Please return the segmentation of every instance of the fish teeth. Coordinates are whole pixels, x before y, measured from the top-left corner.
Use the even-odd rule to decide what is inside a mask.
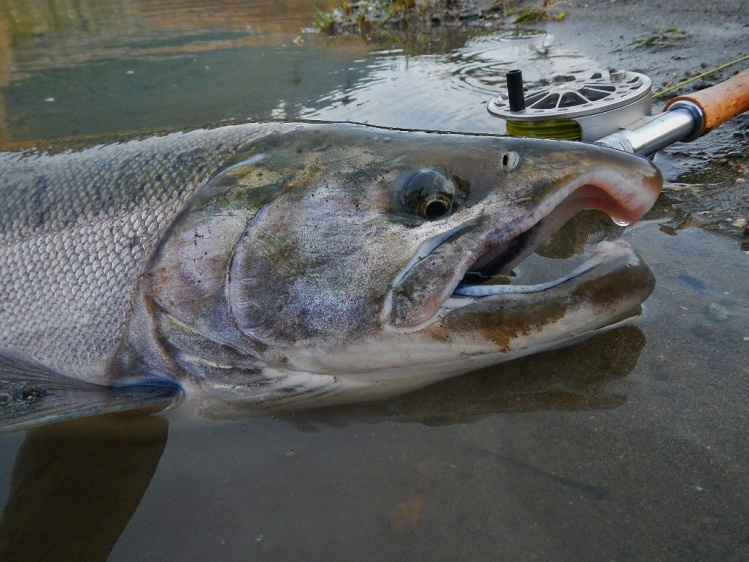
[[[456,288],[453,293],[453,297],[465,297],[478,298],[498,295],[521,294],[535,293],[547,290],[560,285],[592,270],[600,264],[625,254],[632,254],[628,244],[622,240],[604,241],[597,244],[591,257],[564,276],[551,281],[535,284],[524,284],[520,285],[504,284],[466,285]],[[639,262],[637,256],[631,255],[627,265],[634,266]]]
[[[602,259],[594,257],[579,266],[566,275],[558,279],[538,284],[518,285],[497,284],[491,285],[468,285],[456,288],[453,294],[457,296],[474,297],[482,297],[507,294],[520,294],[540,292],[557,286],[576,277],[589,271],[601,263]]]

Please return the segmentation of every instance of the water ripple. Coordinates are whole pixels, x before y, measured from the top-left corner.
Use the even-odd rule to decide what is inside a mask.
[[[480,132],[504,132],[504,122],[488,114],[486,104],[504,85],[506,71],[519,67],[529,83],[557,74],[573,72],[597,66],[589,59],[562,50],[553,46],[553,37],[546,33],[525,31],[498,33],[469,39],[465,45],[443,54],[406,55],[400,48],[372,53],[365,73],[359,80],[319,98],[312,109],[304,110],[302,117],[363,122],[387,126]]]

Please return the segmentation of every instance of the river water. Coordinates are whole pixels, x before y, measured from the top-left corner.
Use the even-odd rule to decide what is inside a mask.
[[[694,228],[674,229],[668,226],[670,209],[667,205],[625,234],[654,270],[658,286],[640,316],[628,325],[572,347],[457,378],[394,400],[289,416],[187,425],[155,417],[138,420],[94,420],[0,437],[0,505],[5,506],[0,545],[22,545],[24,559],[77,560],[744,560],[749,558],[748,424],[749,378],[749,292],[746,255],[737,241]],[[347,120],[401,127],[503,133],[503,124],[485,110],[507,70],[520,65],[529,78],[607,65],[562,46],[545,33],[513,30],[446,34],[412,44],[397,36],[374,46],[357,37],[330,39],[308,31],[317,14],[315,3],[299,0],[241,2],[54,0],[50,2],[0,0],[0,143],[13,145],[36,139],[192,126],[207,123],[284,118]]]

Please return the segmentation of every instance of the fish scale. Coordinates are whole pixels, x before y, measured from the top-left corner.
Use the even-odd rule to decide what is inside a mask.
[[[632,316],[653,288],[653,275],[631,247],[621,240],[599,247],[597,263],[536,289],[465,297],[455,290],[474,264],[518,262],[574,212],[588,207],[635,220],[652,205],[662,184],[660,174],[647,159],[588,145],[476,135],[407,132],[352,124],[280,123],[232,126],[56,152],[0,153],[0,194],[7,203],[0,218],[0,432],[104,412],[153,411],[179,402],[188,415],[223,417],[269,409],[293,409],[382,398],[414,390],[441,379],[567,343]],[[447,203],[424,214],[434,196]]]
[[[91,380],[101,376],[118,347],[124,333],[134,287],[162,234],[193,192],[251,142],[274,129],[266,125],[249,125],[241,127],[178,133],[148,139],[54,154],[25,153],[14,158],[3,158],[3,172],[0,176],[0,192],[5,208],[0,217],[0,327],[0,347],[30,355],[63,374]]]

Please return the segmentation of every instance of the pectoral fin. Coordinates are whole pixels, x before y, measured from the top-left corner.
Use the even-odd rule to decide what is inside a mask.
[[[0,355],[0,433],[20,430],[51,423],[108,413],[120,413],[138,411],[149,413],[166,408],[181,396],[181,390],[176,384],[166,381],[155,381],[137,385],[117,386],[98,385],[62,376],[40,365],[6,355]]]

